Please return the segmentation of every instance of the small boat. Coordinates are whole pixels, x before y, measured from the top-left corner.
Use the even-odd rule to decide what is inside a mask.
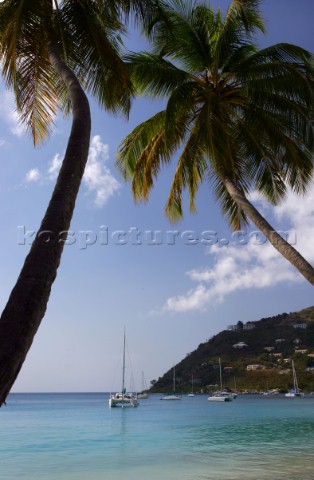
[[[144,373],[142,370],[142,391],[137,393],[137,398],[140,399],[147,399],[148,397],[148,392],[147,394],[148,389],[144,375]]]
[[[233,399],[236,399],[238,395],[236,381],[236,379],[234,375],[234,390],[232,394],[233,395]]]
[[[266,390],[262,392],[262,395],[265,396],[272,396],[278,394],[279,394],[279,390],[277,389],[269,389],[268,384],[268,382],[266,382]]]
[[[109,407],[122,407],[120,408],[129,407],[138,407],[139,403],[138,402],[137,395],[133,393],[128,392],[127,393],[125,389],[120,393],[121,392],[114,394],[115,395],[110,394],[109,403]]]
[[[268,389],[262,393],[264,397],[265,396],[270,396],[279,395],[279,393],[280,393],[278,389]]]
[[[235,392],[230,392],[226,390],[222,390],[221,394],[225,396],[229,396],[232,399],[236,399],[238,394]]]
[[[138,407],[138,399],[137,395],[131,392],[127,392],[125,386],[125,355],[126,339],[125,328],[124,331],[123,354],[122,378],[122,388],[120,392],[114,394],[110,393],[109,400],[109,407],[118,407],[122,408],[127,407]]]
[[[193,375],[192,376],[191,383],[192,387],[191,392],[186,396],[190,397],[194,397],[195,396],[194,393],[193,388],[194,384]]]
[[[137,394],[137,398],[140,399],[147,399],[148,397],[148,393],[146,392],[138,392]]]
[[[176,400],[180,400],[182,399],[181,395],[178,395],[174,393],[172,394],[165,394],[162,398],[161,396],[161,400],[165,400],[169,401]]]
[[[298,385],[296,373],[293,359],[292,361],[292,365],[293,381],[294,386],[291,390],[284,395],[289,398],[298,397],[302,396],[302,395],[298,387]]]
[[[219,361],[220,381],[220,391],[219,391],[208,397],[208,401],[213,402],[223,402],[232,401],[236,396],[236,394],[233,394],[228,392],[222,388],[222,373],[221,364],[221,360],[219,357]]]
[[[180,400],[182,399],[181,395],[176,394],[175,391],[175,365],[173,368],[173,393],[169,394],[165,394],[162,398],[161,396],[161,400],[165,400],[169,401],[176,400]]]
[[[228,395],[224,395],[220,393],[216,393],[209,397],[208,396],[208,401],[213,402],[223,402],[232,401],[232,398]]]

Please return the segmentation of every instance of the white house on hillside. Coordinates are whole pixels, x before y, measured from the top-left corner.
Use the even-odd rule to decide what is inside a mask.
[[[255,324],[251,323],[246,323],[248,324],[243,325],[243,330],[250,330],[255,329],[256,325],[255,327]]]
[[[226,329],[228,331],[235,331],[239,330],[239,326],[237,325],[228,325]]]
[[[267,346],[269,347],[264,347],[264,351],[265,350],[269,352],[273,351],[274,349],[274,347],[272,346]]]
[[[249,346],[245,343],[243,342],[239,342],[235,344],[234,343],[233,348],[235,348],[240,349]]]
[[[250,364],[252,365],[247,365],[246,369],[248,370],[246,371],[254,371],[258,370],[265,369],[265,367],[259,364]]]

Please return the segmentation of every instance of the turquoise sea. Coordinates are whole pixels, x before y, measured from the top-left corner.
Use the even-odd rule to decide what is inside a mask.
[[[0,409],[0,480],[117,480],[122,478],[130,480],[284,480],[314,480],[314,396],[288,399],[283,396],[267,397],[256,395],[241,395],[231,403],[209,403],[206,396],[183,397],[181,401],[168,402],[160,401],[160,395],[152,395],[146,400],[141,400],[138,409],[108,409],[108,394],[10,394],[7,406]]]

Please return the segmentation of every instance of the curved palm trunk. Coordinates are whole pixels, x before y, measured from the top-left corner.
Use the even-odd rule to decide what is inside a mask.
[[[277,250],[280,253],[314,286],[314,268],[285,240],[281,237],[250,202],[246,198],[230,178],[226,177],[222,179],[229,194],[236,203],[246,214],[250,219],[260,230],[270,242]]]
[[[27,257],[16,284],[0,319],[0,407],[4,402],[21,368],[31,344],[46,310],[52,285],[55,280],[63,249],[66,232],[69,228],[75,205],[76,199],[88,156],[91,124],[89,102],[74,73],[62,62],[58,54],[57,44],[51,39],[49,46],[49,58],[56,72],[61,76],[67,87],[73,110],[72,128],[62,166],[48,207],[38,233]]]

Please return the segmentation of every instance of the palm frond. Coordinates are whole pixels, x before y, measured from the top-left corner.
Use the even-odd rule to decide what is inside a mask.
[[[228,74],[237,73],[240,65],[244,63],[248,59],[250,59],[253,54],[257,52],[257,47],[250,43],[246,43],[248,44],[239,45],[236,49],[232,49],[232,52],[229,52],[228,56],[224,57],[220,59],[220,65],[223,75]]]
[[[202,139],[203,133],[200,129],[200,124],[195,124],[192,129],[188,139],[178,161],[173,181],[165,209],[166,214],[173,223],[178,220],[183,216],[182,201],[182,193],[187,187],[189,192],[190,208],[190,212],[196,212],[195,199],[199,186],[205,178],[208,167],[202,146]]]
[[[149,37],[153,34],[154,30],[159,23],[168,23],[167,9],[168,5],[166,1],[160,0],[119,0],[119,6],[122,12],[121,20],[123,24],[132,21],[136,27],[142,28],[143,32]],[[117,2],[113,1],[113,3],[117,5]]]
[[[163,97],[167,96],[179,85],[189,80],[190,76],[188,73],[180,69],[160,56],[151,54],[146,52],[130,54],[125,56],[126,65],[132,80],[139,94],[143,93],[157,97]]]
[[[265,26],[259,8],[262,0],[233,0],[228,10],[224,21],[226,30],[228,29],[229,25],[238,25],[245,30],[247,35],[251,35],[259,31],[265,34]]]
[[[214,189],[214,193],[220,206],[222,213],[226,218],[232,230],[236,231],[241,229],[246,226],[249,222],[247,217],[243,210],[239,206],[232,198],[226,188],[221,178],[217,176],[210,176],[210,181],[212,184]],[[235,178],[235,182],[238,188],[242,191],[241,185]]]
[[[116,162],[116,166],[125,180],[132,180],[136,177],[134,182],[138,182],[140,186],[134,190],[141,191],[144,189],[144,180],[139,177],[146,174],[144,171],[149,158],[155,156],[158,162],[168,161],[169,156],[163,140],[166,111],[161,111],[146,121],[139,125],[127,136],[119,147]],[[154,154],[149,157],[149,148],[154,148]],[[137,198],[143,196],[140,193]],[[141,168],[138,167],[140,163]]]
[[[254,33],[259,30],[265,33],[265,27],[258,8],[260,3],[260,0],[233,0],[224,19],[220,24],[219,34],[215,43],[214,56],[215,70],[223,69],[225,64],[229,62],[234,55],[239,55],[239,48],[244,47],[247,49],[254,48],[254,44],[251,38]],[[246,51],[243,49],[242,54]]]
[[[248,66],[246,63],[239,65],[239,70],[256,65],[275,62],[285,64],[294,64],[300,68],[307,70],[313,75],[313,55],[305,49],[295,45],[287,43],[279,43],[254,52],[256,53],[247,59]]]
[[[174,221],[183,215],[182,196],[187,189],[190,199],[190,210],[195,212],[195,197],[200,183],[206,179],[210,182],[223,211],[232,227],[236,229],[247,223],[247,217],[228,191],[225,180],[229,179],[244,197],[254,188],[275,205],[284,197],[289,186],[299,193],[304,192],[313,177],[314,130],[313,121],[313,56],[295,45],[280,44],[258,51],[253,35],[265,30],[259,9],[260,0],[233,0],[224,19],[219,11],[215,14],[208,6],[183,0],[170,0],[166,8],[168,20],[156,22],[152,31],[153,54],[129,55],[128,67],[138,90],[143,93],[167,98],[167,107],[161,116],[145,122],[132,132],[123,145],[124,173],[133,178],[133,193],[136,199],[146,199],[163,163],[168,163],[176,150],[181,151],[166,208],[167,215]]]
[[[68,46],[67,57],[70,64],[87,90],[93,94],[101,105],[114,113],[121,111],[128,115],[130,105],[130,99],[133,93],[130,79],[120,55],[121,39],[117,33],[123,33],[124,29],[117,18],[107,6],[106,2],[87,0],[65,0],[61,13],[61,20],[64,31],[65,41]]]
[[[17,107],[21,120],[31,132],[36,145],[45,139],[49,132],[57,109],[57,99],[55,89],[51,81],[52,69],[48,59],[47,19],[51,13],[48,2],[32,2],[28,0],[8,0],[2,6],[0,12],[0,19],[1,57],[3,64],[3,73],[7,86],[14,90]]]
[[[35,57],[26,55],[18,68],[17,75],[17,87],[18,91],[17,100],[17,105],[20,116],[21,122],[25,124],[28,130],[31,132],[35,145],[40,144],[47,136],[53,123],[54,118],[58,107],[58,101],[52,80],[53,73],[51,65],[45,58],[40,55],[40,61]]]
[[[212,60],[211,45],[211,37],[215,29],[216,21],[215,16],[212,11],[204,6],[195,6],[191,1],[187,2],[173,1],[167,10],[168,22],[160,22],[155,28],[153,37],[154,45],[154,52],[160,54],[165,57],[173,59],[179,67],[191,72],[202,72],[210,65]]]
[[[58,104],[60,109],[65,117],[66,117],[70,114],[72,110],[72,106],[71,102],[69,98],[67,89],[63,81],[59,75],[58,76],[54,70],[51,77],[51,81],[54,86],[58,100]]]
[[[291,116],[285,119],[279,112],[270,112],[262,108],[253,108],[246,111],[246,119],[240,126],[238,133],[242,141],[242,149],[238,148],[238,154],[247,160],[243,174],[247,176],[255,187],[273,204],[278,203],[286,193],[286,183],[294,189],[299,192],[304,191],[311,180],[313,171],[313,131],[311,131],[311,140],[308,145],[303,135],[299,135],[295,127],[291,127]],[[258,130],[258,140],[263,147],[264,154],[252,141],[252,135]],[[251,132],[250,137],[247,131]]]
[[[166,114],[166,137],[167,141],[173,141],[174,137],[176,137],[178,142],[182,142],[184,138],[188,133],[204,102],[207,96],[207,89],[204,84],[193,81],[183,83],[173,91],[167,103]]]
[[[147,201],[150,192],[154,184],[154,180],[158,175],[160,170],[162,157],[166,158],[165,139],[165,130],[161,129],[158,134],[156,134],[142,151],[140,156],[135,166],[132,182],[132,190],[135,201]]]

